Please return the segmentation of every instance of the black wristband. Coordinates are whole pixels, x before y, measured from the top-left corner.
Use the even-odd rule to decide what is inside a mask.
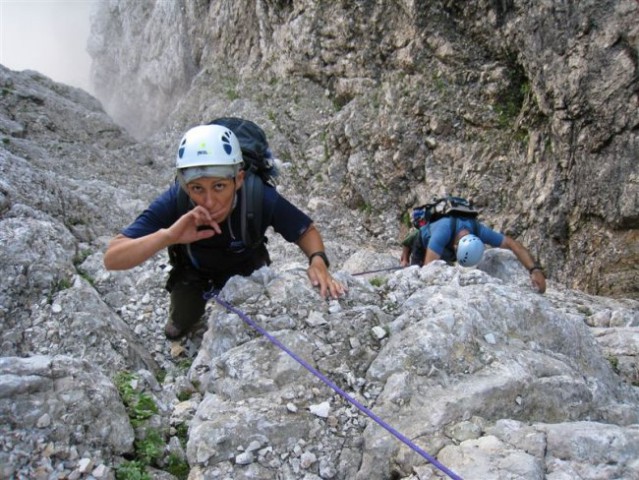
[[[313,252],[308,258],[309,258],[309,266],[315,256],[319,256],[324,262],[327,268],[331,267],[330,266],[330,263],[324,251]]]
[[[542,274],[544,274],[543,267],[540,265],[536,263],[529,269],[528,270],[530,275],[531,273],[532,275],[533,271],[538,270],[542,272]]]

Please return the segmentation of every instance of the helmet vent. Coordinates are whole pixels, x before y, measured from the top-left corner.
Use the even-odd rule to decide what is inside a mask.
[[[228,131],[226,131],[222,136],[223,147],[225,152],[229,155],[231,155],[233,148],[229,140],[230,136]]]

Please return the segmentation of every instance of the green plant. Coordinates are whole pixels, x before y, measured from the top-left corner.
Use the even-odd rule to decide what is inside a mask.
[[[2,140],[3,144],[8,145],[6,144],[10,144],[10,138],[6,137],[5,136]]]
[[[606,357],[608,358],[607,359],[611,365],[612,368],[614,372],[618,374],[620,373],[619,366],[619,360],[616,356],[610,355]]]
[[[116,469],[116,480],[150,480],[150,477],[146,471],[146,467],[150,465],[158,466],[161,462],[166,446],[166,440],[161,430],[147,427],[139,430],[135,437],[140,437],[134,441],[135,460],[125,462]],[[139,378],[135,375],[128,371],[122,371],[115,374],[114,383],[119,392],[133,426],[137,428],[142,426],[146,420],[158,412],[158,408],[153,399],[148,395],[135,389],[133,385]],[[183,472],[185,467],[188,475],[188,465],[184,466],[174,462],[173,468],[178,472]]]
[[[240,96],[237,90],[235,85],[228,85],[226,92],[227,99],[231,101],[238,99]]]
[[[370,278],[369,283],[372,285],[376,287],[381,287],[383,284],[384,286],[385,281],[383,278],[377,277],[375,277],[371,279]]]
[[[177,394],[178,401],[179,399],[181,402],[189,400],[192,397],[192,393],[184,391],[182,391]]]
[[[410,228],[412,225],[411,218],[411,214],[407,211],[405,211],[402,215],[401,219],[401,223],[404,225],[405,225]]]
[[[165,445],[164,439],[156,429],[147,430],[145,438],[140,440],[136,440],[135,445],[134,445],[137,458],[146,465],[150,465],[156,463],[161,457],[163,453]]]
[[[72,284],[70,280],[66,278],[61,278],[56,281],[51,283],[51,287],[47,296],[47,300],[50,305],[53,301],[53,296],[57,293],[64,290],[71,288]]]
[[[509,80],[508,87],[502,91],[498,98],[498,102],[495,106],[495,110],[498,115],[498,122],[501,128],[506,128],[510,127],[514,120],[521,111],[524,101],[531,91],[531,86],[525,72],[524,68],[513,59],[509,59]]]
[[[180,423],[175,427],[176,431],[176,435],[182,445],[183,448],[186,448],[186,445],[188,437],[188,425],[185,423]]]
[[[89,283],[90,285],[95,286],[95,279],[88,274],[88,273],[81,271],[79,271],[79,275]]]
[[[161,384],[164,383],[165,380],[167,376],[167,372],[165,369],[161,369],[157,372],[156,377],[157,381]]]
[[[138,398],[136,403],[133,404],[131,409],[132,411],[131,420],[133,425],[140,424],[141,421],[145,420],[158,413],[158,409],[155,403],[151,397],[145,394],[140,394]]]
[[[369,215],[371,214],[373,209],[372,205],[368,203],[365,203],[359,206],[359,210],[363,213],[367,215]]]
[[[139,426],[145,420],[158,413],[158,407],[150,396],[141,392],[137,392],[130,383],[138,377],[127,371],[122,371],[117,374],[115,380],[115,385],[119,392],[131,420],[132,425]]]
[[[70,280],[66,278],[59,279],[55,286],[55,291],[60,291],[65,290],[71,288],[71,284],[72,285]]]
[[[191,366],[193,362],[193,358],[183,358],[178,361],[177,366],[180,370],[188,370]]]
[[[119,465],[116,469],[115,476],[117,480],[151,480],[150,475],[146,471],[146,467],[138,461],[126,461]]]
[[[116,387],[125,405],[135,396],[135,391],[131,385],[131,381],[135,379],[135,376],[131,373],[127,371],[121,371],[116,374],[114,381]]]
[[[182,459],[176,454],[170,454],[167,461],[168,465],[166,470],[180,480],[186,480],[189,474],[190,468],[187,462]]]
[[[73,262],[76,266],[84,262],[88,257],[91,253],[91,250],[87,249],[84,249],[77,252],[76,253],[73,259]]]

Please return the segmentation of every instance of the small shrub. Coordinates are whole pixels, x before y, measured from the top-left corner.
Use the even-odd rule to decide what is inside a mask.
[[[180,423],[175,427],[176,429],[176,435],[180,442],[183,448],[186,448],[186,446],[188,438],[188,425],[185,423]]]
[[[77,252],[73,259],[73,262],[75,266],[82,264],[91,253],[91,250],[87,249],[83,249],[83,250]]]
[[[143,463],[147,465],[155,464],[161,457],[164,451],[165,443],[164,439],[156,429],[149,429],[146,433],[145,439],[137,440],[134,445],[137,458]]]
[[[180,360],[179,360],[177,364],[178,368],[185,371],[189,369],[193,363],[193,359],[191,358],[184,358]]]
[[[133,374],[127,371],[117,373],[115,383],[131,420],[132,425],[139,426],[145,420],[158,413],[157,405],[149,395],[135,391],[131,385],[131,381],[136,378]]]
[[[179,400],[182,402],[189,400],[192,396],[192,393],[186,391],[182,391],[177,394],[178,401]]]
[[[615,356],[610,355],[607,358],[614,372],[618,374],[620,373],[619,366],[619,359]]]
[[[146,467],[137,461],[126,461],[117,467],[115,474],[116,480],[151,480],[150,475],[146,471]]]
[[[186,480],[189,474],[190,468],[187,462],[182,459],[176,454],[171,454],[168,458],[168,465],[166,471],[170,473],[176,477],[180,480]]]

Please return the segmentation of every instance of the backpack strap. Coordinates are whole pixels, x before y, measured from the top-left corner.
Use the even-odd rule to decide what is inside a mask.
[[[265,222],[263,209],[264,195],[264,182],[259,176],[251,172],[246,172],[243,185],[241,189],[242,194],[241,217],[241,239],[248,248],[255,248],[264,243],[264,237],[262,229],[263,225],[270,225],[270,216],[272,216],[272,211],[268,213],[268,217]]]
[[[451,216],[451,223],[450,221],[451,227],[451,234],[450,247],[452,248],[454,244],[456,235],[457,235],[457,217],[453,216]]]
[[[472,232],[475,236],[479,237],[479,222],[475,217],[472,221],[473,223]]]

